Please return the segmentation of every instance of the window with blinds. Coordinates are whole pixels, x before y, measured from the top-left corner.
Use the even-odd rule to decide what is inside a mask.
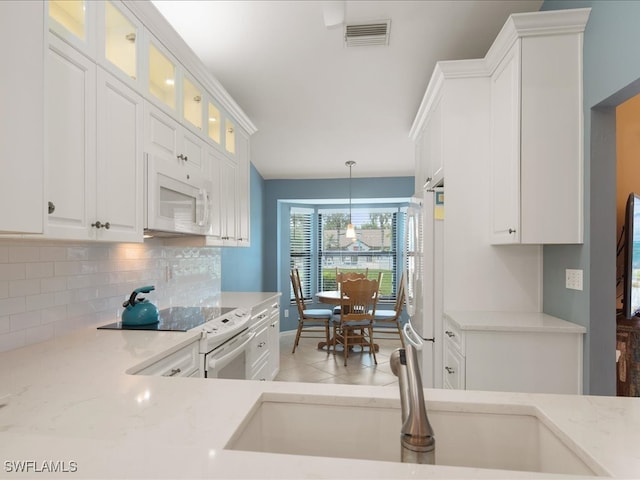
[[[289,223],[290,263],[290,269],[296,268],[298,269],[305,299],[311,299],[311,270],[313,250],[312,245],[312,228],[313,210],[308,208],[291,207]],[[293,290],[290,282],[290,300],[295,301]]]
[[[401,249],[398,237],[398,222],[401,208],[395,207],[353,207],[350,213],[348,208],[318,209],[318,290],[336,290],[336,275],[338,271],[353,271],[367,273],[368,278],[377,278],[379,273],[383,273],[380,289],[380,301],[394,301],[399,277],[398,268],[398,256]],[[346,238],[346,230],[350,217],[356,232],[356,239]]]

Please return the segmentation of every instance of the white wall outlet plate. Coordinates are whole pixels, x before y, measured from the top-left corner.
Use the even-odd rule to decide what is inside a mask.
[[[583,269],[566,269],[566,288],[570,289],[583,291]]]

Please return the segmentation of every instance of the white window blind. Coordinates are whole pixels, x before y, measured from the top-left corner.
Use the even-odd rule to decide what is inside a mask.
[[[305,299],[311,299],[311,270],[313,250],[312,243],[312,226],[313,210],[308,208],[292,207],[290,213],[290,268],[297,268],[299,272]],[[294,301],[294,296],[293,289],[290,282],[290,300]]]

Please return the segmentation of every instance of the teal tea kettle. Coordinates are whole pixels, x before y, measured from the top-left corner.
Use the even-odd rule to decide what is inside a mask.
[[[154,290],[155,286],[145,286],[134,290],[129,299],[123,303],[124,310],[122,316],[122,326],[136,326],[152,324],[159,322],[159,312],[157,307],[146,299],[137,295],[141,293],[148,293]]]

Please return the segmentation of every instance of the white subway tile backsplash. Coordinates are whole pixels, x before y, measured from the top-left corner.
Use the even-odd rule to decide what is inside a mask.
[[[28,280],[14,280],[9,282],[9,297],[23,297],[29,295],[40,294],[40,283],[39,279],[30,279]]]
[[[29,311],[45,309],[56,305],[56,300],[55,293],[42,293],[44,294],[30,295],[25,297],[26,301],[26,309]]]
[[[10,316],[0,316],[0,334],[2,334],[10,332]]]
[[[0,316],[9,315],[25,312],[26,308],[25,307],[26,304],[25,297],[16,297],[14,298],[0,299]]]
[[[0,240],[0,352],[61,336],[82,328],[93,327],[115,321],[122,312],[122,303],[134,289],[146,285],[154,285],[156,290],[147,297],[161,309],[171,305],[207,305],[218,304],[221,285],[220,248],[164,247],[158,239],[140,244],[94,244],[86,242],[58,242],[34,241],[25,246],[14,240]]]
[[[35,263],[26,263],[25,265],[26,279],[35,278],[40,278],[53,277],[54,273],[54,262],[37,262]]]
[[[62,321],[67,318],[68,314],[67,309],[67,305],[61,305],[57,306],[53,306],[46,309],[42,310],[41,319],[42,324],[52,323]]]
[[[66,254],[67,250],[66,247],[60,246],[41,246],[40,251],[40,257],[41,261],[63,261],[67,260]]]
[[[40,291],[43,293],[53,292],[57,292],[62,291],[67,289],[67,277],[53,277],[49,278],[42,278],[40,281]]]
[[[24,263],[19,263],[15,264],[9,263],[0,263],[0,281],[5,280],[17,280],[26,278],[26,267]]]
[[[18,263],[35,262],[40,261],[40,253],[41,255],[40,247],[36,245],[30,245],[26,246],[9,246],[9,257],[8,259],[9,263]]]
[[[41,311],[37,310],[39,311],[35,311],[12,315],[10,317],[10,327],[11,331],[24,330],[24,329],[34,327],[41,324]]]

